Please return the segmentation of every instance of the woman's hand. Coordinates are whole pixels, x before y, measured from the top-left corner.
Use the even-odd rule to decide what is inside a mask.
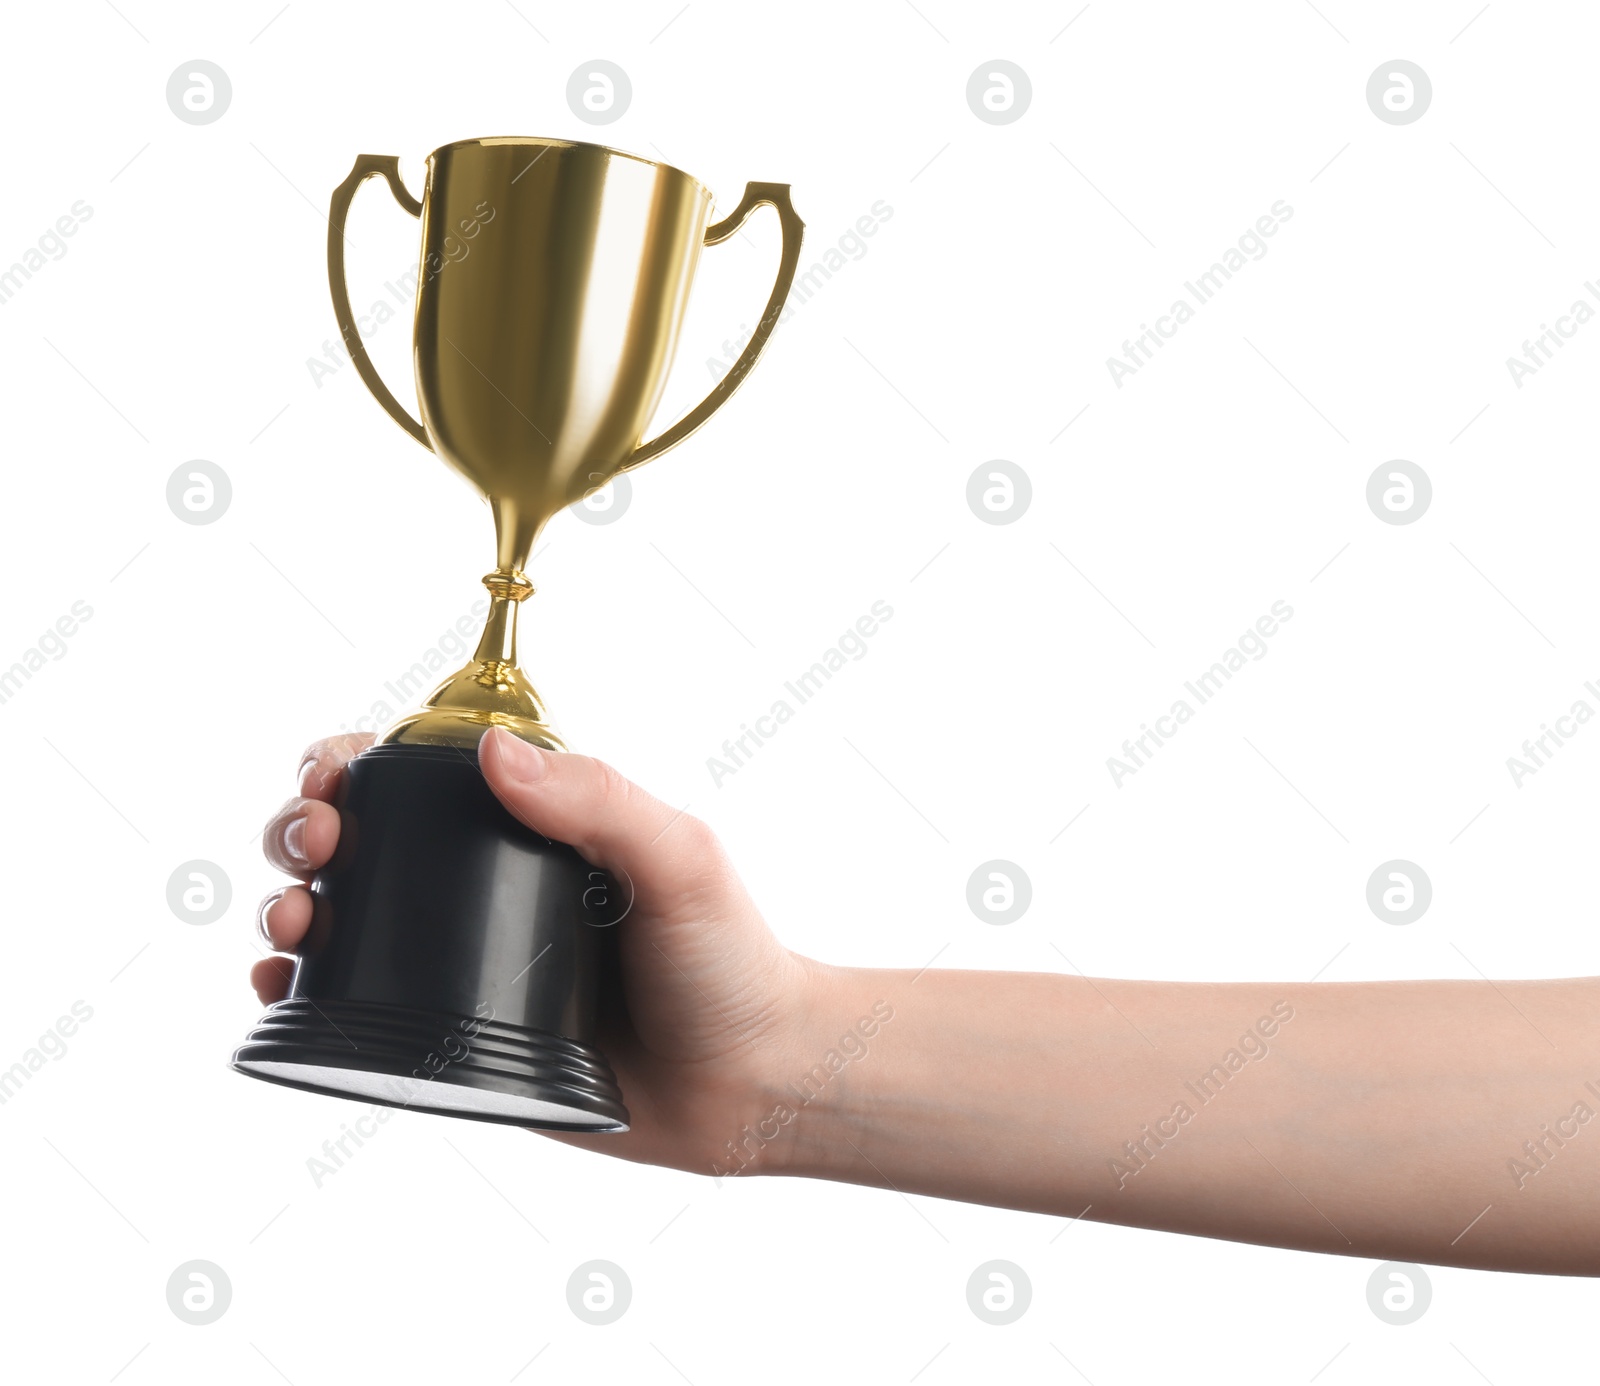
[[[484,739],[479,758],[488,784],[512,814],[633,886],[635,903],[619,927],[626,1009],[600,1034],[634,1119],[626,1135],[558,1135],[575,1145],[696,1172],[801,1174],[985,1204],[1361,1257],[1600,1276],[1600,1074],[1600,980],[1197,984],[1099,979],[1059,974],[826,968],[782,949],[764,925],[711,832],[590,758],[540,751],[497,731]],[[301,767],[301,792],[267,826],[268,858],[303,880],[332,855],[340,827],[331,799],[344,764],[367,740],[345,737],[318,744]],[[262,927],[275,948],[295,948],[310,922],[310,896],[297,885],[266,902]],[[265,1000],[285,994],[290,965],[281,959],[258,964],[253,979]]]
[[[728,1147],[773,1112],[782,1084],[815,1059],[806,1041],[814,1000],[829,971],[779,945],[744,889],[714,834],[705,824],[657,800],[604,763],[581,755],[543,751],[497,728],[483,738],[478,756],[486,781],[508,810],[536,832],[573,846],[591,865],[611,871],[634,901],[618,927],[626,1012],[605,1016],[597,1043],[615,1070],[633,1121],[630,1132],[616,1135],[561,1134],[557,1138],[594,1150],[697,1172],[771,1170],[793,1143],[779,1140],[733,1158]],[[317,742],[300,764],[299,791],[269,822],[262,837],[269,862],[304,882],[334,855],[341,819],[332,804],[345,763],[372,741],[368,735],[344,735]],[[311,896],[303,883],[269,895],[258,912],[260,931],[274,950],[297,949],[311,921]],[[289,958],[271,958],[255,965],[250,980],[265,1003],[286,995],[293,968]]]

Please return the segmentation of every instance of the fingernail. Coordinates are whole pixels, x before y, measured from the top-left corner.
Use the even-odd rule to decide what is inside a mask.
[[[318,757],[310,755],[302,762],[297,773],[297,785],[301,794],[305,793],[308,775],[318,766]]]
[[[508,777],[520,782],[533,782],[543,777],[547,769],[547,760],[543,750],[500,728],[492,728],[482,741],[497,760],[499,770]]]
[[[280,890],[265,897],[259,906],[256,917],[256,928],[261,939],[270,948],[276,950],[277,946],[271,937],[268,929],[266,916],[271,909],[287,892]]]
[[[309,861],[306,849],[306,817],[302,815],[291,820],[284,830],[282,840],[284,852],[287,859],[296,866],[309,867]]]

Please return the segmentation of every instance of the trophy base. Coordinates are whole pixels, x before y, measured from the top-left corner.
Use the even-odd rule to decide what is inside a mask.
[[[379,744],[350,761],[338,802],[342,827],[336,855],[311,882],[313,913],[287,1000],[274,1004],[232,1058],[236,1071],[278,1084],[424,1112],[564,1131],[625,1132],[629,1118],[612,1071],[594,1043],[602,982],[615,963],[612,925],[621,917],[611,881],[569,846],[546,839],[514,819],[489,790],[474,757],[450,747]]]
[[[429,1113],[566,1131],[615,1132],[627,1130],[628,1116],[606,1060],[591,1046],[516,1026],[394,1006],[290,999],[273,1005],[233,1058],[235,1070],[283,1086]],[[454,1046],[447,1037],[461,1036]]]

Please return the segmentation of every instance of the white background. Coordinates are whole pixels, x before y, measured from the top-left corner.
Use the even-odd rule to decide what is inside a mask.
[[[1365,1301],[1370,1262],[1214,1243],[798,1181],[723,1181],[611,1162],[498,1127],[401,1113],[318,1189],[306,1164],[360,1107],[243,1080],[225,1062],[260,1010],[246,984],[256,900],[277,882],[255,842],[311,739],[355,723],[475,600],[492,558],[490,518],[463,483],[388,422],[349,367],[316,385],[305,363],[336,337],[324,268],[326,199],[359,152],[396,153],[415,191],[428,150],[458,138],[514,133],[598,140],[687,168],[730,209],[748,178],[792,182],[813,262],[881,199],[894,215],[780,330],[741,393],[690,443],[637,475],[629,513],[602,528],[559,517],[535,568],[523,659],[569,740],[715,825],[786,943],[838,963],[1040,969],[1198,980],[1572,975],[1593,971],[1592,779],[1600,731],[1585,729],[1518,789],[1504,762],[1600,675],[1592,622],[1594,325],[1518,389],[1504,363],[1600,276],[1592,156],[1598,16],[1582,5],[1308,3],[731,5],[196,5],[85,1],[8,9],[3,266],[82,198],[94,215],[0,310],[7,450],[0,668],[20,658],[79,599],[94,615],[0,710],[10,928],[0,987],[0,1069],[80,999],[94,1016],[0,1111],[8,1376],[78,1382],[631,1381],[1126,1380],[1541,1380],[1592,1360],[1592,1295],[1586,1282],[1432,1269],[1433,1307],[1408,1328],[1380,1323]],[[725,342],[755,320],[778,256],[767,211],[703,262],[662,423],[702,395]],[[705,762],[880,598],[895,609],[869,649],[719,789]],[[1253,662],[1120,789],[1105,762],[1279,599],[1296,613]],[[1279,199],[1294,217],[1146,367],[1117,387],[1104,363]],[[351,219],[353,298],[368,304],[415,255],[415,224],[370,185]],[[613,1327],[578,1322],[563,1289],[574,1266],[601,1257],[627,1269],[634,1304]],[[1022,921],[996,929],[967,909],[967,876],[991,857],[1021,864],[1035,893]],[[1024,1267],[1035,1298],[1019,1323],[992,1328],[966,1308],[968,1274],[995,1257]],[[1427,870],[1435,899],[1416,925],[1386,924],[1364,900],[1373,867],[1402,856]],[[597,56],[630,73],[633,104],[615,125],[587,126],[566,105],[568,75]],[[1396,457],[1426,469],[1435,498],[1416,524],[1387,526],[1366,507],[1366,478]],[[181,1323],[164,1298],[172,1269],[200,1257],[226,1269],[234,1301],[211,1327]],[[1398,56],[1428,71],[1434,100],[1415,124],[1384,124],[1366,106],[1368,74]],[[166,106],[168,75],[197,56],[230,74],[233,104],[213,125],[185,125]],[[229,474],[233,504],[214,525],[179,524],[164,500],[169,475],[199,457]],[[1033,103],[1014,124],[984,124],[966,105],[968,75],[998,56],[1030,74]],[[1034,497],[1015,524],[983,525],[966,506],[968,476],[997,457],[1026,470]],[[167,909],[168,875],[197,857],[226,871],[232,908],[201,928]],[[396,393],[410,399],[403,320],[372,342]],[[1555,1171],[1507,1197],[1561,1200]]]

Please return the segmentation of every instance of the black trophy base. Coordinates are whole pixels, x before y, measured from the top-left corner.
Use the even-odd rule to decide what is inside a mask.
[[[299,953],[289,998],[272,1006],[233,1057],[233,1068],[254,1078],[311,1091],[431,1113],[555,1130],[625,1132],[629,1117],[610,1067],[594,1043],[600,986],[612,948],[612,882],[569,848],[532,832],[512,817],[491,793],[471,753],[438,747],[374,746],[350,762],[340,802],[341,834],[335,858],[312,880],[313,920]]]

